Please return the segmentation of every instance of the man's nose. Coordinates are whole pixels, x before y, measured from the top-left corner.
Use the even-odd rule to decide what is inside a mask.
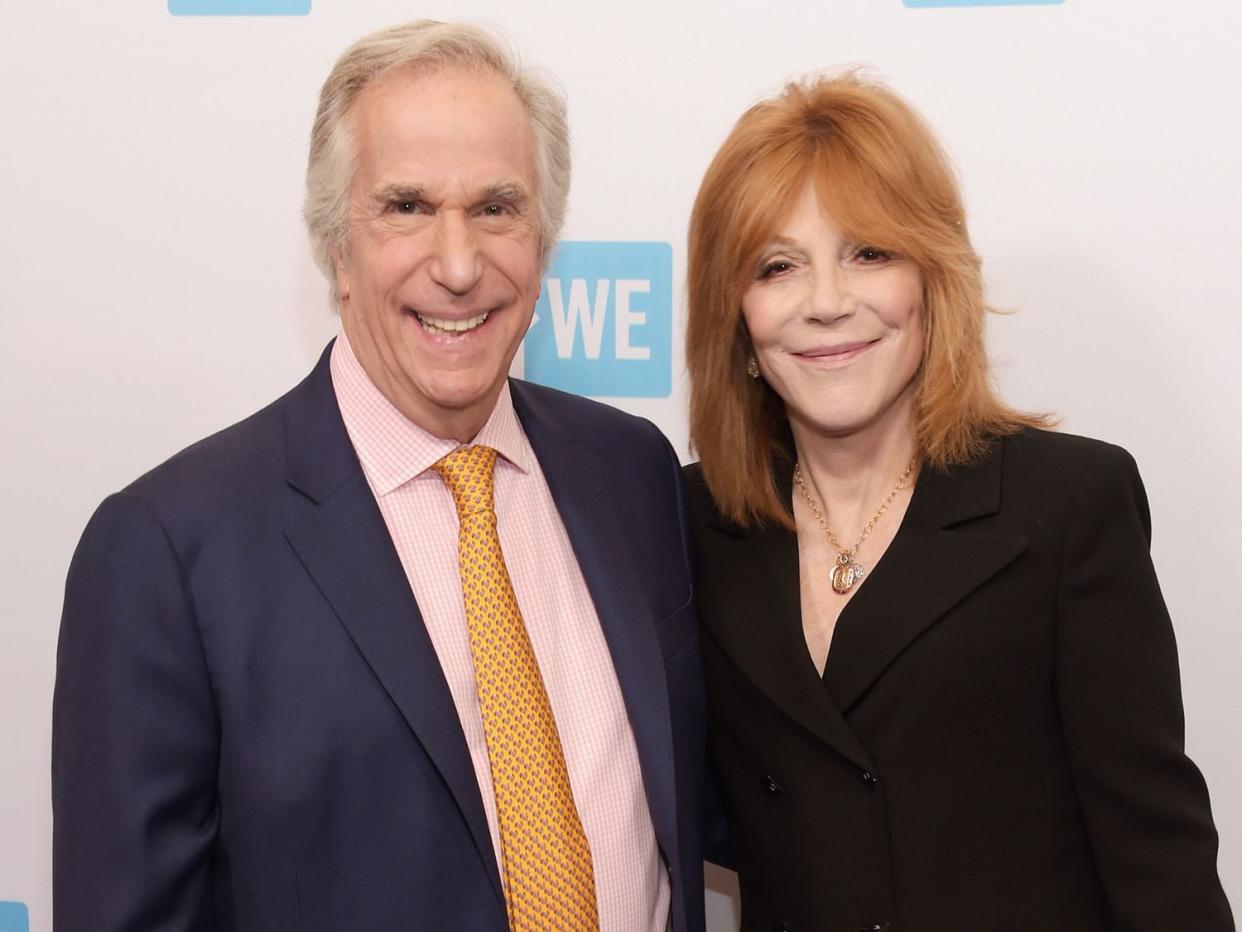
[[[452,210],[443,212],[437,217],[432,260],[430,264],[432,278],[447,290],[457,295],[465,295],[477,284],[482,272],[482,264],[475,233],[463,211]]]

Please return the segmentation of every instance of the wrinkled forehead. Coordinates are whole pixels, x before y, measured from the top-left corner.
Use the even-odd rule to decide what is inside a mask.
[[[383,178],[386,183],[405,181],[431,186],[448,179],[435,176],[470,176],[477,184],[520,183],[534,189],[534,133],[525,107],[509,81],[489,68],[449,66],[434,68],[425,66],[397,68],[377,78],[360,93],[350,113],[356,166],[366,175],[395,173],[424,176]]]

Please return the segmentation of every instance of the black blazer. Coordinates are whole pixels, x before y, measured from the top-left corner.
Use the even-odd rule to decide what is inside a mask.
[[[998,442],[979,465],[921,474],[899,533],[839,618],[822,680],[811,662],[802,634],[796,538],[781,528],[742,530],[715,511],[697,466],[688,467],[712,750],[728,808],[746,930],[969,932],[973,930],[1230,930],[1235,927],[1216,870],[1217,841],[1204,780],[1183,751],[1183,714],[1174,636],[1149,557],[1149,511],[1136,466],[1125,450],[1079,437],[1031,430]]]

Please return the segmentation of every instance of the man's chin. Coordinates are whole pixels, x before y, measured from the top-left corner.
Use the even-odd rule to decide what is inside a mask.
[[[492,412],[505,380],[505,376],[489,380],[464,375],[456,377],[451,376],[424,383],[417,399],[412,399],[418,404],[405,406],[407,418],[412,410],[418,412],[419,417],[412,419],[428,430],[436,432],[431,425],[420,423],[423,419],[437,424],[454,423],[477,424],[475,431],[483,425]]]

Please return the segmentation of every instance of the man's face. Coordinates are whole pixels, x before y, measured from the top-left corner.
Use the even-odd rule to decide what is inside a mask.
[[[361,93],[351,113],[357,163],[350,190],[350,225],[347,254],[335,261],[343,327],[356,356],[375,385],[406,417],[435,435],[468,442],[489,417],[517,348],[528,327],[539,292],[540,274],[533,136],[526,111],[511,87],[496,74],[450,68],[431,72],[403,70],[378,80]]]

